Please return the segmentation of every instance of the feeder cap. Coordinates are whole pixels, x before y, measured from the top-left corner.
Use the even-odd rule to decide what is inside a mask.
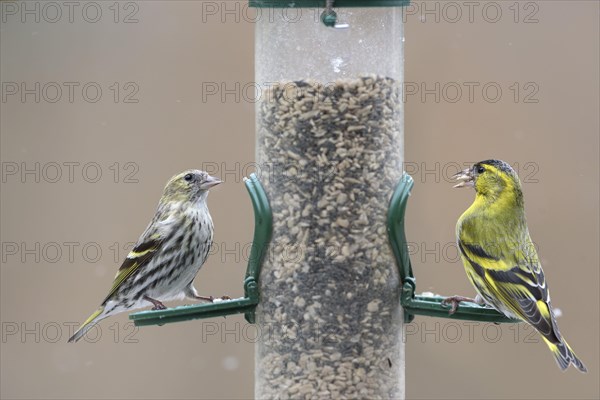
[[[261,8],[321,8],[325,7],[326,0],[249,0],[250,7]],[[362,7],[366,8],[371,7],[401,7],[408,6],[411,0],[335,0],[334,5],[335,8],[353,7]]]

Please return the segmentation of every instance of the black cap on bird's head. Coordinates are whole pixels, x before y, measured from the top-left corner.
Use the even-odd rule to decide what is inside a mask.
[[[207,172],[199,170],[187,170],[171,178],[165,187],[162,199],[164,201],[196,201],[202,199],[206,199],[209,189],[223,182],[221,180],[208,174]]]
[[[491,159],[476,163],[472,167],[459,172],[452,177],[459,182],[453,187],[457,188],[466,187],[474,187],[478,194],[487,195],[492,195],[497,196],[507,188],[510,188],[520,193],[520,182],[516,173],[508,163],[500,160]]]

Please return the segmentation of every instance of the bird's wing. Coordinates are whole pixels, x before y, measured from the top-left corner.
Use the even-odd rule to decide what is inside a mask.
[[[473,268],[478,276],[477,284],[485,286],[486,292],[503,304],[516,315],[533,326],[546,338],[553,343],[560,342],[560,335],[556,327],[550,304],[549,294],[543,271],[532,246],[528,247],[528,251],[512,246],[499,246],[499,248],[504,247],[504,253],[495,251],[488,252],[483,247],[471,244],[466,244],[459,241],[459,246],[463,255]]]
[[[137,271],[142,267],[148,264],[159,251],[163,242],[158,235],[149,237],[145,240],[138,242],[134,248],[130,252],[120,267],[115,277],[112,288],[107,296],[101,304],[105,304],[117,291],[122,284]]]
[[[560,343],[560,336],[555,325],[549,300],[548,291],[542,269],[539,263],[535,265],[519,265],[507,271],[487,270],[486,274],[491,285],[498,298],[512,310],[518,316],[535,327],[542,335],[553,343]]]

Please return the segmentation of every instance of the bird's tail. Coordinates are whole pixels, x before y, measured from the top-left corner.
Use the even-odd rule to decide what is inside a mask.
[[[107,317],[109,315],[104,314],[105,308],[106,307],[102,306],[96,310],[79,328],[74,334],[73,336],[69,338],[68,342],[71,343],[77,342],[79,340],[95,325],[101,320]]]
[[[552,352],[561,370],[566,370],[572,363],[580,372],[587,372],[587,369],[580,359],[576,355],[566,341],[562,337],[559,343],[553,343],[544,337],[546,343]]]

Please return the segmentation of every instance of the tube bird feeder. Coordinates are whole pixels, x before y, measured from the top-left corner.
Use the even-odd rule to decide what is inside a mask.
[[[251,0],[251,7],[269,7],[269,18],[260,18],[256,23],[255,80],[265,88],[256,107],[256,159],[262,170],[260,176],[270,201],[273,214],[273,237],[262,268],[259,283],[261,298],[256,312],[257,322],[269,334],[256,344],[256,398],[295,398],[308,396],[340,398],[404,398],[404,345],[402,340],[403,316],[400,300],[401,282],[387,234],[386,219],[390,199],[403,172],[403,106],[401,92],[403,77],[403,28],[401,8],[407,2],[394,0],[282,1]]]

